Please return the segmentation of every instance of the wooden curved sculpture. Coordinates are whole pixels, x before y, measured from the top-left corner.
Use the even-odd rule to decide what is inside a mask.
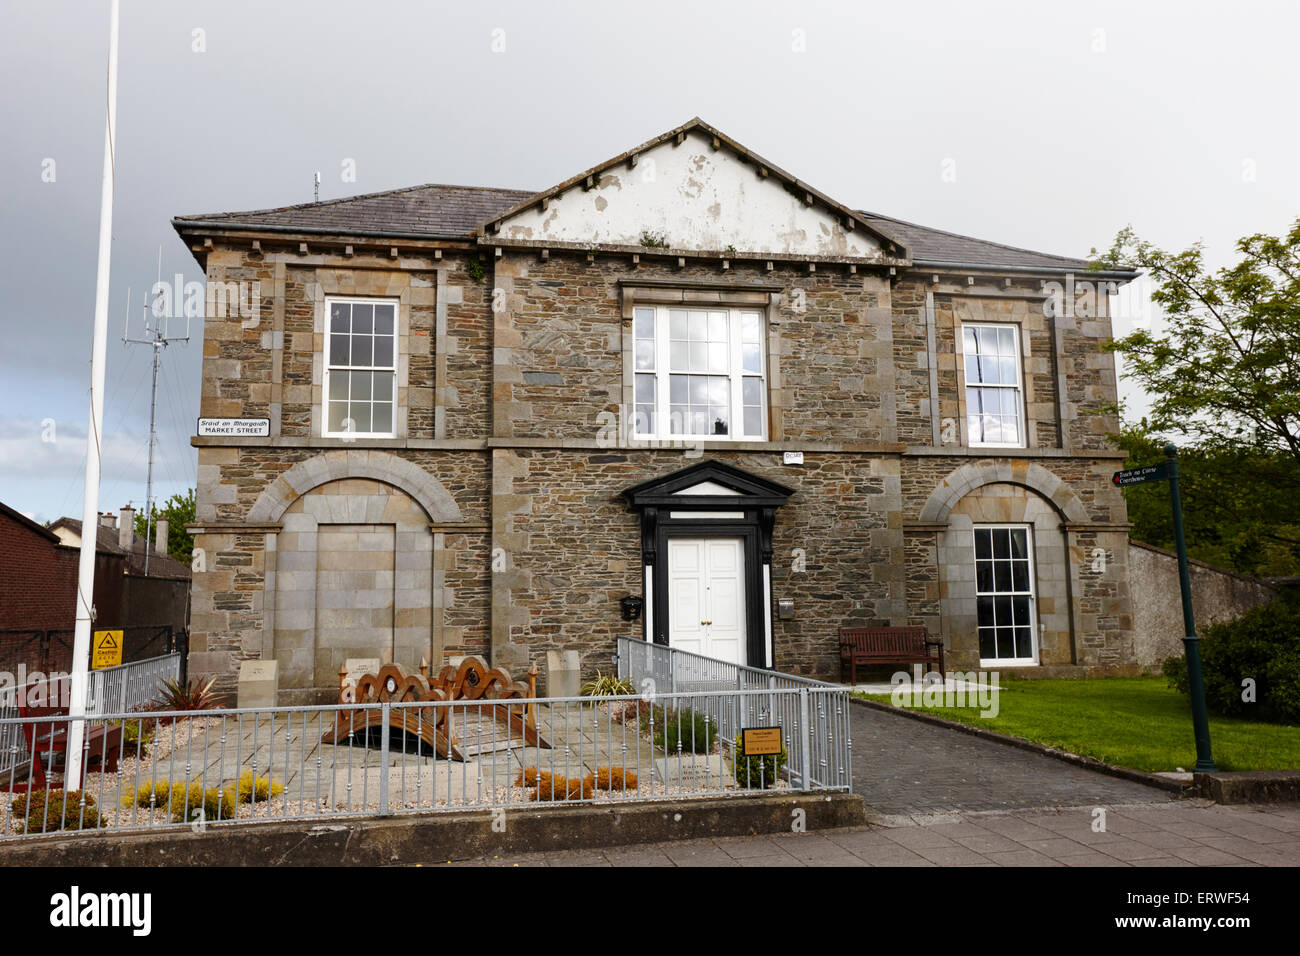
[[[427,676],[427,667],[422,665],[420,674],[410,674],[397,664],[384,664],[377,674],[364,674],[353,686],[346,679],[346,671],[340,670],[339,702],[370,704],[419,702],[524,700],[535,696],[528,687],[514,680],[504,668],[490,668],[478,656],[466,656],[458,666],[446,665],[432,681]],[[452,707],[396,707],[388,709],[388,723],[390,727],[418,736],[439,756],[462,761],[466,758],[459,748],[452,727]],[[338,743],[354,735],[384,724],[383,708],[368,708],[338,712],[334,726],[321,737],[322,742]],[[552,746],[537,732],[534,708],[530,705],[527,717],[504,704],[484,703],[479,709],[519,734],[522,742],[548,749]]]

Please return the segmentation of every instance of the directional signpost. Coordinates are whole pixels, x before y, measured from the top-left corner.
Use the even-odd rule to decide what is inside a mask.
[[[1211,747],[1199,649],[1199,639],[1195,632],[1193,609],[1180,494],[1178,481],[1177,448],[1171,443],[1163,447],[1168,459],[1162,464],[1114,472],[1111,482],[1120,487],[1153,481],[1168,480],[1169,484],[1180,579],[1180,585],[1184,622],[1184,642],[1197,752],[1197,760],[1194,769],[1199,772],[1213,772],[1217,769],[1212,758]]]
[[[1168,479],[1171,475],[1170,462],[1153,466],[1145,466],[1128,470],[1115,472],[1111,479],[1114,484],[1121,487],[1148,482]]]

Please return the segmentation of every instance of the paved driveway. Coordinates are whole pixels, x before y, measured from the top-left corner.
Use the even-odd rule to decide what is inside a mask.
[[[701,840],[463,860],[467,865],[574,866],[962,866],[1300,866],[1300,804],[1260,808],[1216,806],[1205,800],[1180,799],[1170,792],[1071,765],[1063,761],[899,715],[854,704],[851,715],[854,790],[864,798],[874,827]]]
[[[1175,795],[1162,790],[1067,764],[1063,761],[902,716],[854,704],[851,719],[854,790],[864,798],[869,812],[878,815],[906,815],[958,810],[983,811],[1046,807],[1169,802]]]

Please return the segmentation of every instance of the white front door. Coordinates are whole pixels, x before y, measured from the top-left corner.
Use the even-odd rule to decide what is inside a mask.
[[[744,574],[742,539],[670,538],[668,542],[669,646],[738,664],[747,664]]]

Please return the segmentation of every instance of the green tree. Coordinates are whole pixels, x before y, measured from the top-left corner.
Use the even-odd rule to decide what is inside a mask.
[[[1130,268],[1148,272],[1155,285],[1151,299],[1163,309],[1167,325],[1164,331],[1137,330],[1110,345],[1124,355],[1129,377],[1139,382],[1152,399],[1151,431],[1188,435],[1201,447],[1268,456],[1280,452],[1300,464],[1300,222],[1298,218],[1288,233],[1280,237],[1257,234],[1238,240],[1239,262],[1212,272],[1206,268],[1200,243],[1178,253],[1165,252],[1138,238],[1129,227],[1119,233],[1109,252],[1095,261],[1096,269]]]
[[[1193,445],[1179,449],[1180,487],[1189,555],[1241,573],[1263,576],[1300,575],[1300,521],[1295,504],[1300,498],[1300,467],[1290,455],[1282,451]],[[1167,483],[1157,482],[1128,486],[1123,489],[1134,539],[1172,550],[1175,544]],[[1127,426],[1112,440],[1127,453],[1126,468],[1163,462],[1166,437],[1154,432],[1144,419],[1140,424]]]
[[[185,529],[186,525],[194,524],[195,517],[195,490],[191,489],[183,493],[174,494],[163,504],[155,506],[154,519],[167,518],[168,524],[167,554],[176,560],[189,566],[192,558],[193,538]],[[137,534],[143,537],[146,533],[146,516],[143,510],[135,516],[135,529]]]

